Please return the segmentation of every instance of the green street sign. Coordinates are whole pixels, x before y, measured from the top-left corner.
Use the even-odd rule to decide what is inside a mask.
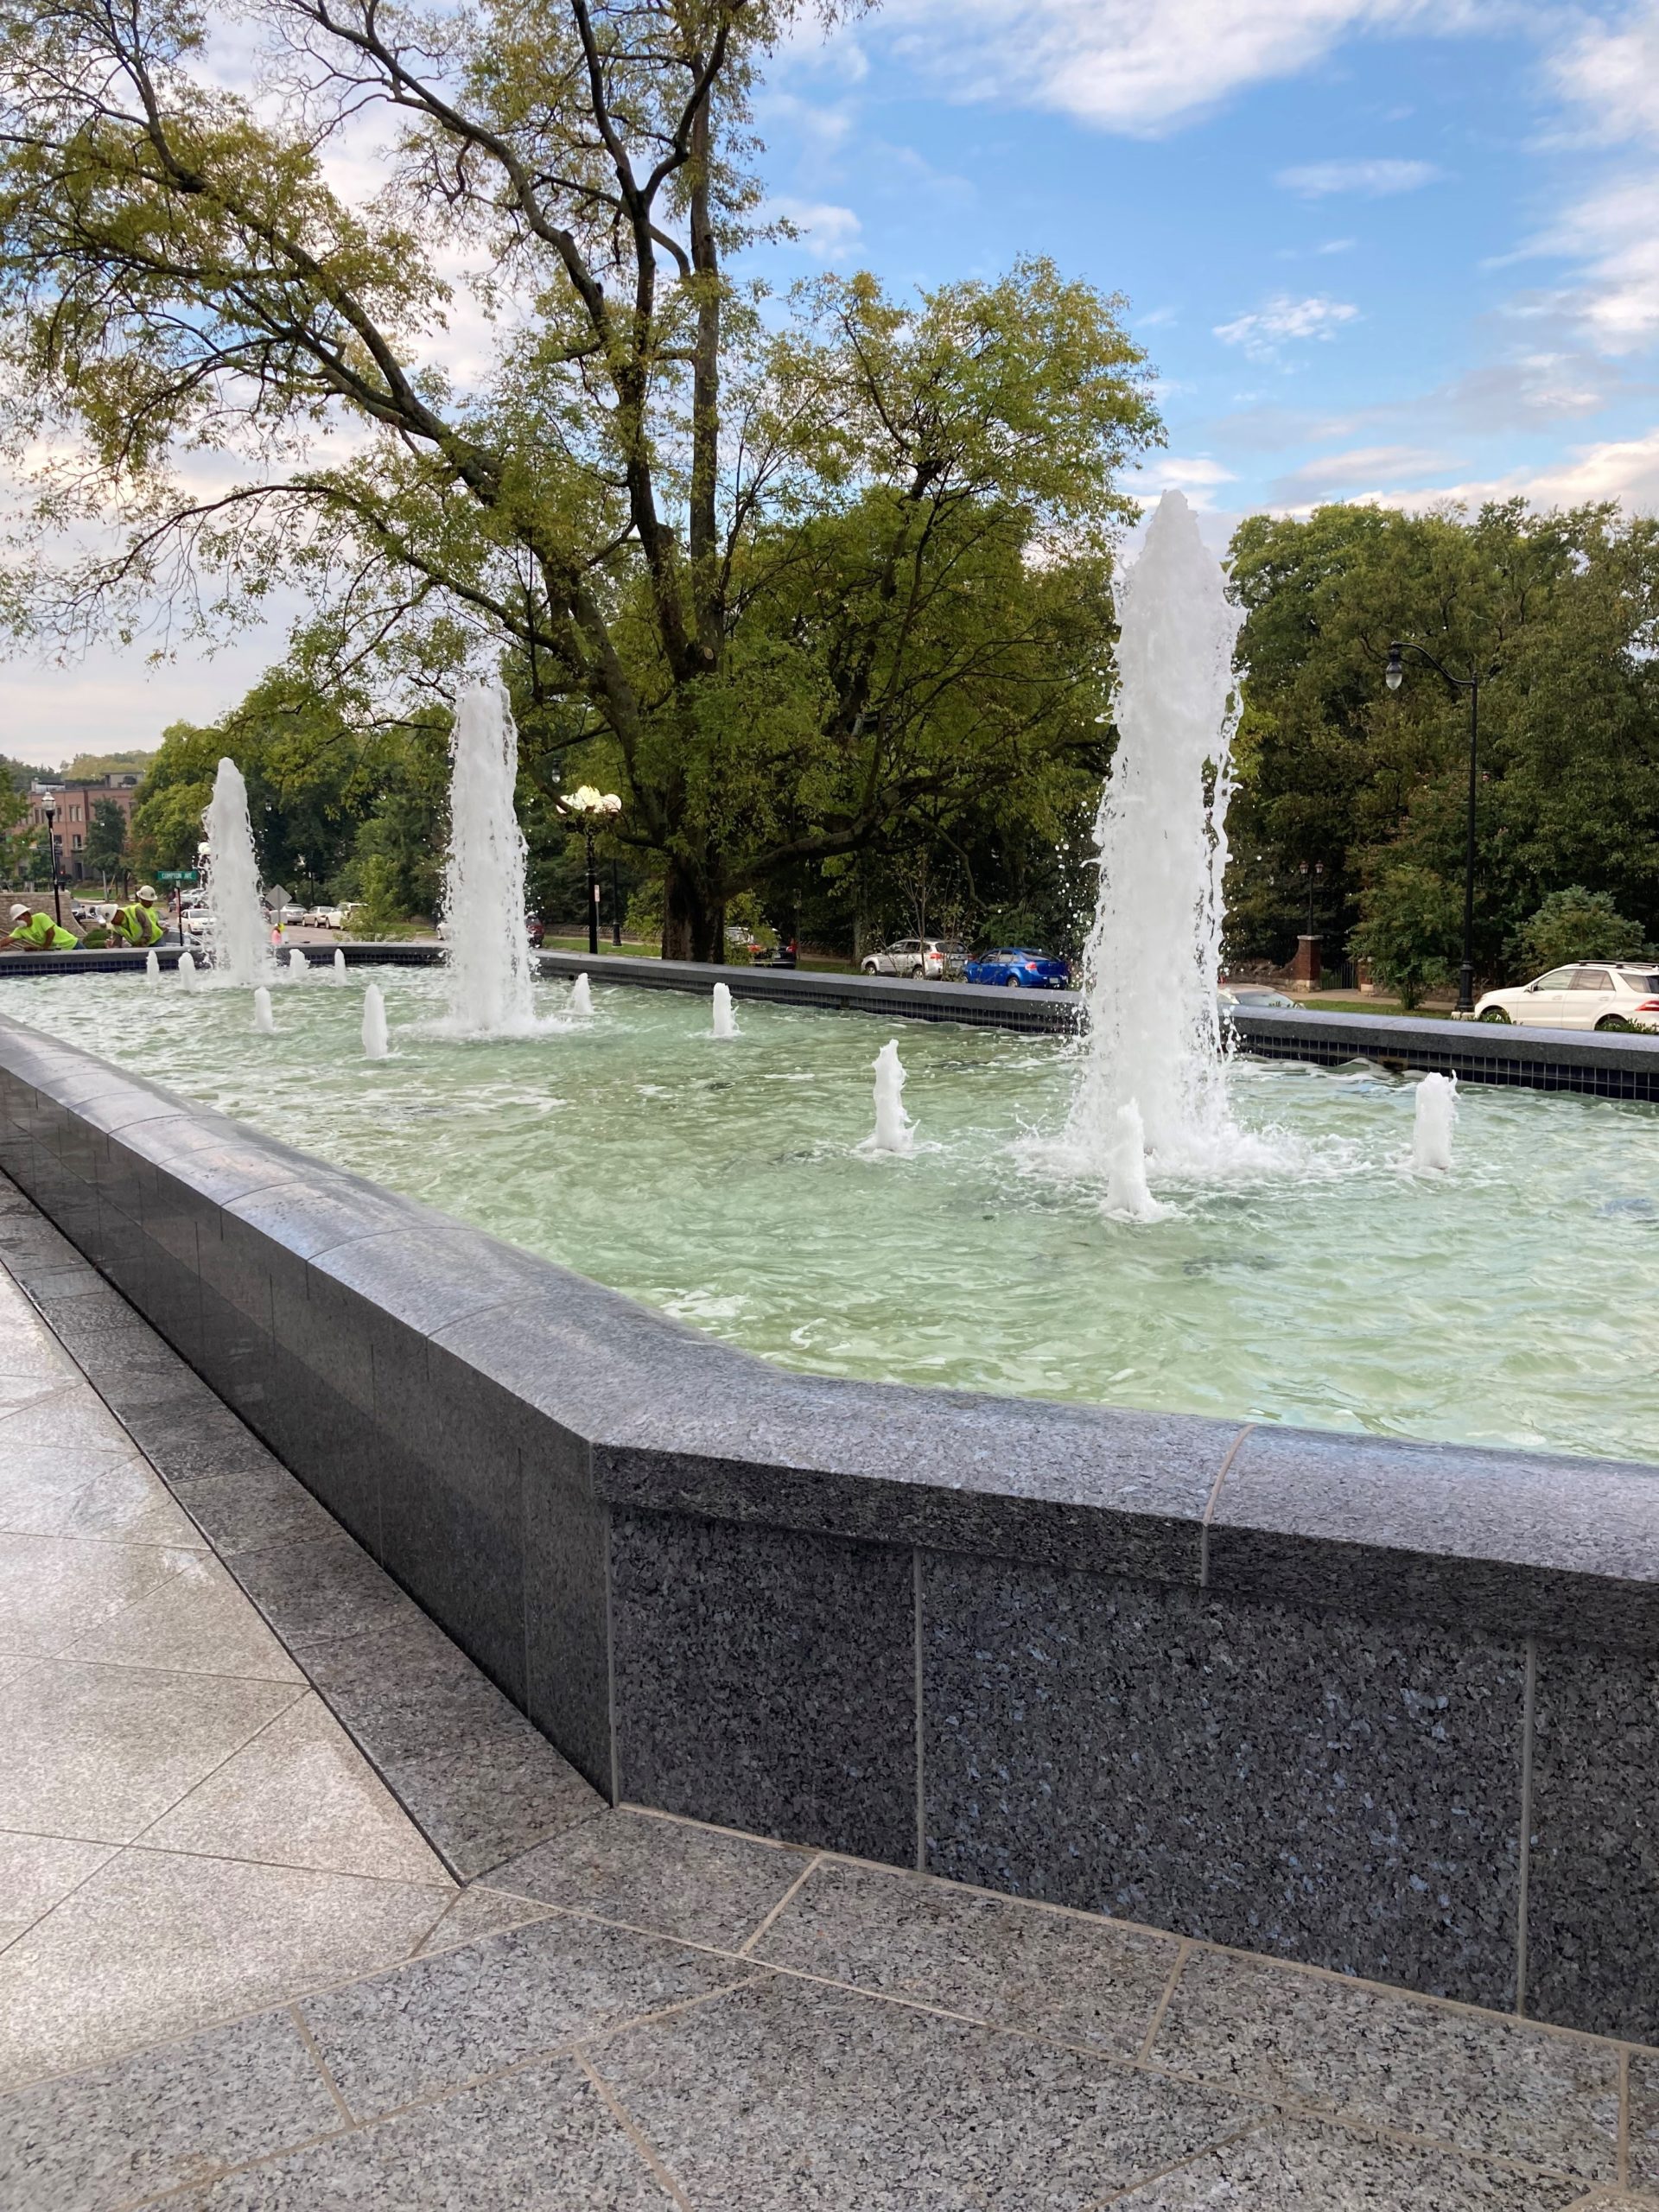
[[[200,880],[196,870],[162,871],[156,872],[157,881],[187,884],[194,884]]]

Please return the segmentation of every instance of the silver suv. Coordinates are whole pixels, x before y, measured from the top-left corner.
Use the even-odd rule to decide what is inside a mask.
[[[937,938],[911,938],[899,940],[862,958],[861,971],[868,976],[885,975],[934,980],[961,977],[966,957],[966,947],[958,941]]]

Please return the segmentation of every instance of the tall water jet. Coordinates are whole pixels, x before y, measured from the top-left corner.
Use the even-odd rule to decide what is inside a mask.
[[[581,1019],[591,1018],[594,1011],[589,979],[585,971],[578,974],[572,987],[569,1002],[569,1010],[573,1016]]]
[[[385,1058],[389,1052],[388,1027],[383,993],[378,985],[370,982],[365,992],[361,1031],[362,1047],[365,1056],[372,1058]]]
[[[713,1035],[718,1039],[735,1039],[740,1033],[734,1018],[730,987],[723,982],[717,982],[713,985],[712,998]]]
[[[297,946],[289,950],[288,964],[290,976],[302,979],[308,974],[309,964],[304,951]]]
[[[1095,827],[1100,872],[1097,906],[1083,958],[1086,1043],[1066,1128],[1067,1148],[1096,1171],[1107,1167],[1123,1141],[1120,1114],[1132,1102],[1141,1117],[1147,1153],[1154,1168],[1202,1172],[1224,1164],[1250,1145],[1230,1120],[1217,1001],[1232,734],[1237,715],[1231,658],[1242,612],[1227,600],[1222,568],[1201,541],[1196,520],[1180,492],[1167,492],[1154,513],[1140,556],[1115,584],[1120,630],[1115,714],[1119,739]]]
[[[514,811],[518,742],[502,687],[490,681],[472,685],[459,699],[452,741],[449,843],[444,878],[445,957],[449,976],[448,1030],[461,1034],[527,1034],[533,1029],[531,969],[526,924],[525,843]]]
[[[1147,1184],[1144,1126],[1137,1102],[1129,1100],[1116,1110],[1117,1136],[1107,1162],[1107,1192],[1103,1209],[1109,1217],[1150,1223],[1164,1217],[1171,1210],[1154,1198]]]
[[[337,985],[345,984],[347,976],[347,969],[342,948],[336,947],[334,953],[333,964],[333,981]]]
[[[1449,1172],[1452,1164],[1452,1133],[1459,1110],[1456,1079],[1436,1072],[1423,1076],[1417,1085],[1414,1112],[1412,1166],[1418,1172]]]
[[[881,1049],[874,1065],[874,1129],[863,1147],[872,1151],[906,1155],[913,1151],[913,1124],[901,1101],[907,1077],[900,1061],[896,1040],[889,1040]]]
[[[161,967],[156,950],[152,946],[146,954],[144,972],[147,984],[153,986],[159,984],[161,976]]]
[[[197,973],[197,964],[192,952],[188,949],[181,950],[176,966],[176,970],[179,980],[186,988],[194,987]]]
[[[256,988],[253,994],[254,1013],[254,1027],[257,1033],[268,1035],[275,1033],[275,1025],[270,989],[262,985]]]
[[[216,772],[213,796],[203,817],[207,844],[204,875],[204,902],[209,913],[204,933],[204,952],[208,966],[228,982],[243,986],[256,986],[271,969],[266,950],[266,920],[259,893],[259,876],[254,854],[245,779],[232,760],[221,757]]]

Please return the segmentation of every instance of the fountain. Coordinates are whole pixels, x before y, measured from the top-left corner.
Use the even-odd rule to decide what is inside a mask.
[[[253,994],[254,1013],[254,1027],[257,1033],[268,1035],[275,1033],[275,1025],[270,989],[263,985],[256,987]]]
[[[156,950],[152,946],[146,953],[144,971],[147,984],[153,986],[159,984],[162,970]]]
[[[378,985],[370,982],[365,992],[361,1031],[362,1049],[365,1057],[377,1059],[387,1057],[389,1051],[388,1027],[383,993]]]
[[[298,979],[303,979],[308,972],[309,964],[303,950],[298,947],[290,948],[288,963],[290,976]]]
[[[875,1119],[874,1131],[861,1148],[871,1152],[904,1155],[913,1152],[913,1124],[901,1101],[907,1077],[899,1058],[896,1039],[891,1039],[880,1050],[874,1065],[875,1080],[874,1089]]]
[[[209,917],[204,940],[205,957],[213,972],[232,984],[255,986],[270,972],[264,911],[259,896],[259,877],[254,854],[245,779],[232,760],[222,757],[218,765],[212,798],[204,814],[207,849],[205,860],[204,897]]]
[[[1417,1172],[1448,1173],[1452,1164],[1452,1132],[1459,1111],[1456,1078],[1433,1071],[1422,1077],[1416,1088],[1414,1112],[1412,1166]]]
[[[1239,1130],[1230,1114],[1217,998],[1232,731],[1237,713],[1231,658],[1242,612],[1227,600],[1223,569],[1205,547],[1183,494],[1167,492],[1154,512],[1140,557],[1117,581],[1117,746],[1094,830],[1101,868],[1097,906],[1083,960],[1086,1039],[1062,1149],[1079,1168],[1129,1177],[1123,1109],[1133,1104],[1144,1133],[1144,1158],[1154,1170],[1204,1175],[1241,1164],[1268,1165],[1268,1147]]]
[[[176,966],[176,971],[181,982],[187,988],[193,988],[196,982],[197,974],[197,964],[194,957],[188,949],[181,950]]]
[[[1108,1159],[1108,1180],[1103,1211],[1109,1217],[1140,1222],[1152,1222],[1166,1217],[1172,1210],[1154,1198],[1147,1184],[1144,1128],[1138,1104],[1132,1098],[1117,1109],[1117,1137]]]
[[[525,843],[514,811],[518,742],[503,689],[493,681],[472,685],[459,698],[453,735],[449,846],[446,861],[443,899],[449,988],[446,1032],[453,1036],[531,1035],[537,1028],[531,1001],[531,965],[526,926]]]
[[[716,982],[713,987],[712,1001],[713,1034],[716,1039],[734,1039],[740,1033],[734,1018],[730,988],[724,982]]]
[[[591,1018],[594,1011],[589,979],[586,972],[578,974],[574,982],[569,1000],[569,1011],[574,1017],[584,1020]]]
[[[338,986],[346,982],[347,969],[342,948],[335,947],[333,958],[333,981]]]

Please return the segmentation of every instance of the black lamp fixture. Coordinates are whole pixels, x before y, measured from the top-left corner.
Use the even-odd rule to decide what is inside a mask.
[[[47,827],[49,865],[55,922],[61,928],[60,874],[54,830],[56,808],[49,800],[42,804],[42,811]]]
[[[1462,677],[1452,673],[1425,647],[1414,641],[1394,640],[1388,646],[1383,680],[1390,693],[1398,693],[1404,679],[1404,653],[1413,652],[1442,677],[1454,694],[1467,692],[1470,708],[1462,956],[1455,1016],[1468,1019],[1474,1011],[1472,942],[1477,837],[1477,805],[1479,690],[1483,683],[1497,673],[1497,665]]]

